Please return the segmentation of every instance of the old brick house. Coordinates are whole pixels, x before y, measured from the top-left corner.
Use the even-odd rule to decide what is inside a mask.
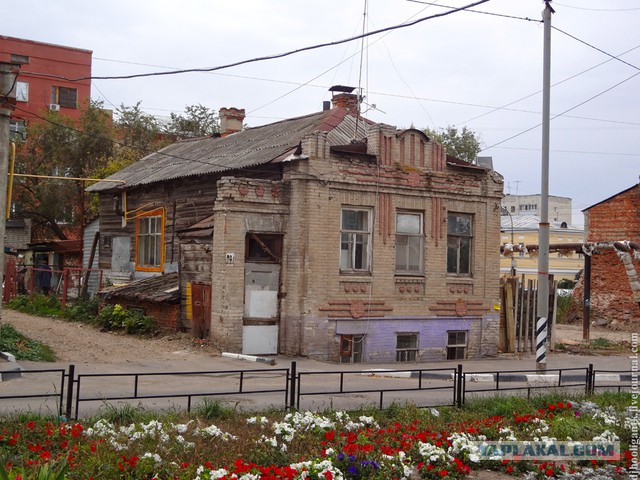
[[[445,156],[442,146],[429,140],[421,131],[373,123],[357,115],[357,97],[344,91],[334,95],[332,109],[241,131],[244,110],[220,109],[222,137],[180,141],[109,177],[125,184],[101,182],[88,189],[100,195],[100,264],[114,280],[122,281],[179,271],[183,327],[201,335],[204,330],[223,350],[253,354],[278,353],[347,362],[425,361],[493,355],[497,351],[499,287],[499,260],[500,204],[504,181],[498,173]],[[202,228],[190,228],[199,221]],[[193,255],[200,248],[203,256]]]
[[[637,282],[640,271],[640,261],[638,252],[633,249],[627,252],[622,248],[599,249],[598,254],[591,256],[591,276],[590,295],[591,317],[595,319],[600,318],[625,322],[640,320],[640,287]],[[635,185],[583,210],[585,217],[586,242],[621,242],[625,241],[640,242],[640,184]]]

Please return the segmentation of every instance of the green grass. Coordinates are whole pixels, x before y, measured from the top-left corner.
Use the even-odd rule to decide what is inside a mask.
[[[196,478],[196,466],[210,463],[210,469],[232,466],[238,458],[263,465],[288,465],[304,459],[321,459],[321,451],[331,445],[336,448],[332,461],[346,472],[350,459],[339,460],[335,457],[347,443],[374,447],[358,453],[355,465],[360,467],[360,460],[381,459],[377,445],[403,446],[417,433],[419,439],[433,443],[457,432],[467,432],[497,440],[503,427],[510,429],[520,441],[540,436],[537,423],[530,419],[541,419],[549,428],[544,435],[562,440],[588,440],[608,430],[616,432],[621,438],[622,450],[629,448],[631,437],[629,431],[620,425],[605,425],[602,420],[591,415],[585,401],[598,405],[610,415],[620,416],[631,403],[631,394],[607,392],[589,396],[556,393],[533,396],[529,399],[522,397],[494,397],[471,400],[461,409],[453,407],[419,408],[412,404],[397,403],[382,411],[368,406],[348,413],[351,421],[360,422],[364,416],[375,418],[376,426],[359,428],[349,435],[339,427],[336,412],[328,410],[316,415],[335,420],[336,427],[318,426],[303,423],[283,450],[282,435],[274,434],[274,425],[294,425],[285,416],[293,412],[272,410],[249,413],[232,408],[217,400],[204,401],[190,413],[174,411],[158,412],[127,404],[105,405],[96,415],[81,422],[64,424],[54,417],[40,417],[34,414],[0,416],[0,451],[6,471],[0,471],[0,480],[30,479],[51,480],[98,478],[119,478],[133,480],[147,480],[151,478],[184,480]],[[399,476],[371,471],[361,476],[344,476],[349,479],[367,479],[385,480]],[[505,471],[508,467],[498,461],[471,465],[475,469]],[[194,430],[215,428],[234,437],[225,439],[220,436],[194,434]],[[533,463],[524,461],[510,464],[520,473],[539,469]],[[445,476],[436,472],[419,478],[465,478],[454,473]],[[407,456],[413,455],[413,463],[418,463],[417,450],[407,446]],[[51,452],[51,456],[46,465],[41,460],[43,451]],[[161,456],[161,464],[143,456],[152,454]],[[277,437],[278,445],[270,445],[266,437]],[[101,429],[93,427],[105,420],[110,424]],[[266,419],[248,423],[247,418],[255,416]],[[89,428],[106,433],[85,435]],[[336,428],[336,434],[329,437],[324,434]],[[450,462],[442,465],[451,471],[453,466]],[[16,439],[12,444],[5,439]],[[206,474],[197,478],[210,478]]]
[[[45,344],[31,339],[21,334],[10,324],[4,324],[0,326],[0,351],[10,353],[15,356],[16,360],[23,360],[45,362],[52,362],[56,360],[55,354],[51,348]]]

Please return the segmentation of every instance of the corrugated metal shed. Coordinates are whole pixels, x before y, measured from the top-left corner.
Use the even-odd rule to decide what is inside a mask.
[[[305,116],[299,117],[245,130],[228,136],[215,138],[211,137],[180,141],[149,155],[132,165],[107,178],[111,180],[121,180],[127,183],[99,182],[86,189],[91,192],[116,191],[164,181],[227,171],[281,161],[293,152],[305,136],[316,131],[330,132],[329,141],[332,145],[347,144],[352,140],[356,125],[355,119],[346,108],[341,107]],[[365,121],[361,120],[357,126],[360,139],[364,134]]]
[[[154,302],[159,302],[178,303],[180,299],[180,294],[178,286],[178,272],[166,274],[134,281],[124,286],[111,287],[104,289],[100,292],[101,297],[106,300],[114,300],[121,299]]]

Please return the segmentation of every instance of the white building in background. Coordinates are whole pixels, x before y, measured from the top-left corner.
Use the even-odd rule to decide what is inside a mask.
[[[541,198],[541,194],[527,195],[515,195],[507,194],[502,200],[502,207],[506,209],[509,214],[513,216],[520,215],[529,215],[540,216]],[[550,222],[557,222],[564,223],[568,226],[572,225],[572,198],[548,195],[548,218]]]

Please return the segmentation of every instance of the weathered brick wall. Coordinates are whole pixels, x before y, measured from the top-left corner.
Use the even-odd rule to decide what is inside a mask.
[[[500,177],[446,168],[442,150],[423,144],[419,134],[411,131],[396,137],[394,130],[382,128],[370,134],[369,150],[381,152],[379,162],[355,156],[338,158],[330,153],[326,136],[318,133],[303,144],[303,151],[313,153],[310,159],[287,172],[284,179],[291,183],[290,220],[287,227],[283,285],[286,290],[281,313],[281,351],[327,360],[337,360],[339,335],[345,331],[366,335],[364,355],[367,362],[395,361],[396,335],[411,327],[419,336],[421,361],[442,359],[446,341],[446,331],[456,329],[460,321],[453,310],[455,301],[482,304],[478,311],[464,315],[469,335],[469,357],[496,355],[499,319],[492,307],[498,303],[499,279],[499,258],[492,253],[499,242],[499,201],[502,184]],[[372,274],[341,274],[339,270],[340,212],[344,206],[369,209],[374,215]],[[395,216],[397,211],[423,212],[425,228],[425,275],[407,277],[395,275]],[[446,274],[446,218],[449,211],[473,214],[475,227],[474,236],[473,275],[468,277],[451,277]],[[452,316],[441,316],[430,308],[441,300],[448,301]],[[372,318],[365,328],[350,310],[355,306],[363,306],[364,316]],[[351,323],[355,329],[340,330]]]
[[[145,308],[145,315],[153,317],[158,328],[163,331],[170,332],[176,332],[181,330],[180,313],[180,304],[165,305],[150,302]]]
[[[373,126],[370,135],[369,152],[380,152],[380,158],[330,152],[331,133],[316,132],[302,141],[302,150],[310,159],[285,164],[283,182],[224,177],[218,184],[212,257],[212,314],[211,335],[214,342],[229,351],[242,352],[244,291],[245,287],[244,248],[247,231],[284,233],[280,296],[279,352],[335,361],[339,359],[338,341],[341,333],[360,328],[353,334],[366,334],[365,360],[373,362],[395,361],[397,333],[415,333],[419,335],[420,361],[441,360],[446,350],[447,330],[468,330],[468,357],[496,355],[498,334],[498,315],[493,306],[499,303],[499,257],[494,251],[499,242],[499,207],[502,194],[502,179],[498,174],[447,167],[442,149],[427,141],[421,133],[413,130],[400,133],[386,126]],[[346,206],[368,209],[373,217],[371,272],[340,273],[341,210]],[[425,272],[420,275],[395,275],[395,222],[397,211],[419,212],[423,215]],[[447,212],[468,213],[474,218],[472,275],[457,277],[446,274]],[[227,253],[234,253],[234,262],[226,262]]]
[[[7,222],[5,232],[5,246],[14,250],[24,250],[28,248],[27,246],[31,241],[31,219],[26,219],[15,221],[8,220]]]
[[[247,232],[274,233],[284,233],[286,225],[286,215],[288,210],[286,189],[282,182],[227,177],[218,181],[218,192],[214,214],[214,223],[213,248],[211,253],[212,269],[212,311],[210,335],[215,344],[227,351],[237,353],[242,353],[245,276],[245,245]],[[227,260],[228,253],[234,256],[232,261]]]
[[[171,304],[141,301],[116,300],[102,303],[101,308],[106,304],[120,304],[124,309],[131,310],[142,310],[145,316],[152,317],[158,329],[165,332],[176,332],[181,330],[180,315],[180,304]]]
[[[591,271],[591,312],[593,318],[601,318],[622,321],[640,321],[640,308],[634,300],[629,280],[622,261],[615,252],[607,251],[592,256]],[[640,186],[636,186],[588,209],[586,226],[588,242],[606,241],[606,242],[627,240],[640,242]],[[640,260],[633,261],[636,272],[640,272]]]

